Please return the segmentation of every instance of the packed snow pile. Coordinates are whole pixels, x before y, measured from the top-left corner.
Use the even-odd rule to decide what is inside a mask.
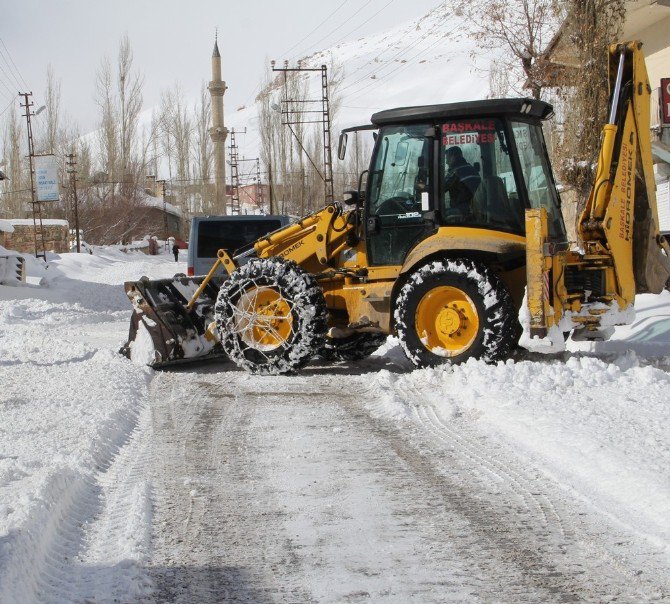
[[[95,255],[79,254],[49,255],[49,265],[28,256],[28,285],[21,288],[0,286],[0,499],[0,602],[33,602],[41,587],[32,581],[68,554],[63,535],[75,542],[81,534],[81,526],[97,513],[96,500],[100,489],[96,481],[97,472],[108,465],[134,429],[141,404],[146,402],[150,371],[116,354],[127,332],[130,308],[122,286],[124,280],[136,279],[145,274],[153,278],[168,277],[185,267],[162,258],[98,248]]]
[[[25,260],[24,256],[0,246],[0,285],[13,286],[23,285],[25,281]]]
[[[489,438],[510,444],[523,456],[563,484],[565,489],[576,497],[585,498],[604,514],[644,537],[649,543],[670,555],[670,432],[670,291],[657,296],[643,295],[636,297],[637,317],[631,326],[617,328],[613,338],[606,342],[567,342],[568,352],[550,358],[521,351],[517,358],[491,365],[473,359],[460,366],[418,370],[397,374],[384,370],[375,377],[379,398],[370,407],[374,413],[403,422],[410,420],[421,408],[432,408],[444,424],[452,425],[464,420],[474,423]],[[386,347],[379,352],[404,367],[395,338],[390,338]]]
[[[14,233],[14,228],[11,222],[7,220],[0,220],[0,232]]]
[[[426,369],[399,376],[385,372],[376,377],[384,394],[384,412],[400,418],[409,416],[415,406],[432,405],[447,423],[465,415],[493,437],[509,442],[560,479],[567,489],[588,494],[601,508],[647,536],[653,542],[667,547],[670,543],[670,448],[667,427],[670,423],[670,407],[667,403],[670,380],[667,370],[640,361],[634,351],[610,360],[587,356],[569,356],[565,360],[506,362],[491,366],[474,360],[448,369]]]

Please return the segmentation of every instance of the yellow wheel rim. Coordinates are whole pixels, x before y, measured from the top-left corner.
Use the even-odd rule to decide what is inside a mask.
[[[460,289],[450,286],[439,286],[426,293],[421,299],[416,309],[415,324],[417,334],[424,346],[431,352],[439,356],[452,357],[460,355],[470,347],[476,338],[479,328],[479,316],[475,305],[470,297]]]
[[[249,347],[262,351],[271,351],[281,346],[293,334],[293,318],[290,303],[275,289],[268,287],[255,287],[243,293],[235,306],[235,330],[239,336]]]

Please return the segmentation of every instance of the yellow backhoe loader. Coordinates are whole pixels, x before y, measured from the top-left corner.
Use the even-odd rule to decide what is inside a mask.
[[[343,130],[337,155],[343,159],[348,135],[353,131],[376,130],[375,143],[369,167],[344,203],[336,203],[266,236],[232,256],[222,250],[207,277],[126,283],[126,291],[135,308],[126,355],[141,355],[153,366],[222,353],[251,373],[274,374],[296,371],[318,354],[337,359],[357,360],[373,352],[389,334],[396,334],[405,353],[418,367],[463,361],[471,357],[494,361],[506,358],[521,338],[519,312],[526,290],[530,341],[553,340],[573,331],[586,338],[604,339],[612,326],[631,322],[635,293],[662,291],[670,273],[669,246],[658,233],[649,125],[649,85],[640,43],[633,42],[610,47],[611,118],[604,128],[596,182],[579,224],[582,251],[570,250],[541,126],[553,114],[550,104],[533,99],[502,99],[393,109],[373,114],[370,125]],[[217,281],[214,275],[223,265],[228,277]]]

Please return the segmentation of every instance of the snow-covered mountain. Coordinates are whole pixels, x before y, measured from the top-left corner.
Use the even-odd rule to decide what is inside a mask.
[[[318,67],[323,64],[339,66],[343,71],[342,82],[331,91],[332,98],[338,98],[340,107],[333,124],[334,135],[343,127],[367,123],[374,112],[394,107],[452,102],[484,98],[488,93],[488,74],[474,63],[473,53],[476,49],[474,42],[466,36],[463,18],[446,10],[442,5],[422,17],[408,21],[391,29],[321,50],[301,60],[304,67]],[[238,110],[227,108],[225,118],[227,127],[242,131],[246,126],[248,135],[239,137],[240,155],[255,157],[258,153],[257,106],[253,104]],[[310,99],[321,99],[321,77],[319,72],[308,74]],[[484,51],[477,51],[477,64],[487,64]],[[227,85],[236,86],[234,80]]]

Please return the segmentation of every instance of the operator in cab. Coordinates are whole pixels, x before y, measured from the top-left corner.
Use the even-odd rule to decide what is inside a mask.
[[[445,150],[445,159],[448,170],[445,175],[445,191],[449,196],[449,205],[452,210],[456,210],[465,218],[471,214],[473,197],[481,183],[481,178],[477,170],[465,160],[461,148],[457,146],[452,146]]]

